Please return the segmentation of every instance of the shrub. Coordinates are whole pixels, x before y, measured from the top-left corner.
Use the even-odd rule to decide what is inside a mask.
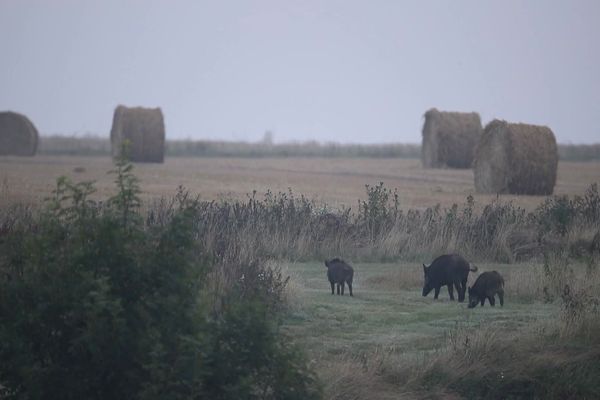
[[[399,197],[396,190],[393,191],[385,187],[383,181],[374,186],[365,185],[367,196],[367,200],[358,203],[358,212],[357,221],[359,225],[363,227],[370,243],[376,241],[381,233],[387,230],[392,226],[399,214]]]
[[[179,192],[167,217],[155,224],[145,225],[139,208],[138,187],[131,165],[124,159],[119,159],[115,171],[118,193],[103,204],[88,200],[94,189],[92,182],[74,183],[59,177],[54,194],[38,217],[33,217],[30,224],[14,225],[0,237],[0,398],[79,399],[126,398],[130,399],[249,398],[316,398],[320,392],[301,356],[278,331],[272,313],[261,297],[248,290],[245,298],[230,297],[227,308],[215,315],[206,300],[206,283],[211,258],[195,239],[202,205]]]
[[[223,314],[211,324],[212,334],[209,341],[205,367],[206,371],[204,394],[211,399],[312,399],[320,398],[320,390],[312,373],[307,368],[302,356],[296,348],[290,346],[287,340],[276,328],[276,324],[270,320],[270,314],[267,306],[257,299],[241,301],[244,297],[233,295],[225,301]]]

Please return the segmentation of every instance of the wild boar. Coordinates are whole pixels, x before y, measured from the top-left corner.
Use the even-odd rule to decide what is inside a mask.
[[[340,295],[340,289],[341,291],[341,295],[344,295],[344,291],[345,283],[348,285],[350,296],[353,296],[352,287],[353,276],[354,272],[352,267],[348,264],[339,258],[335,258],[329,261],[325,260],[325,264],[327,268],[327,276],[331,286],[331,294],[334,295],[334,285],[337,284],[337,294]]]
[[[483,272],[476,280],[472,287],[468,288],[469,303],[467,308],[474,308],[479,302],[482,307],[484,304],[487,298],[491,306],[495,306],[495,296],[497,293],[500,303],[503,307],[504,299],[504,280],[500,274],[496,271],[490,271],[488,272]]]
[[[466,287],[469,271],[476,272],[478,267],[472,266],[460,255],[452,254],[450,255],[443,255],[438,257],[428,266],[423,263],[424,277],[424,284],[422,292],[422,296],[427,296],[432,289],[435,289],[434,299],[438,299],[441,286],[447,285],[450,299],[454,301],[453,286],[457,288],[459,302],[463,302],[465,298]]]

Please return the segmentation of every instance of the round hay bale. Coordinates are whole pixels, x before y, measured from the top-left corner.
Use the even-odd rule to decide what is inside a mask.
[[[441,112],[434,108],[426,112],[424,116],[425,120],[422,132],[423,139],[422,144],[422,163],[424,168],[471,168],[474,156],[475,148],[482,133],[481,119],[478,113]]]
[[[554,134],[548,127],[494,120],[487,125],[477,148],[474,164],[474,181],[476,191],[480,193],[543,195],[552,195],[556,180],[558,161],[558,151]]]
[[[150,108],[136,107],[132,108],[120,105],[115,108],[111,133],[111,140],[112,152],[114,156],[118,155],[122,149],[122,144],[125,140],[129,140],[129,160],[135,162],[152,162],[161,163],[164,161],[165,145],[165,126],[162,112],[160,108]]]
[[[0,155],[34,156],[37,150],[39,137],[37,130],[31,121],[24,115],[9,111],[4,112],[0,112]]]

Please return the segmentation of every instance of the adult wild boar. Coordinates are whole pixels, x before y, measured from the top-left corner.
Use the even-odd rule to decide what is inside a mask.
[[[501,307],[503,306],[504,300],[504,281],[501,275],[496,271],[491,271],[487,272],[483,272],[476,280],[473,286],[468,288],[469,303],[467,308],[474,308],[479,302],[482,307],[484,304],[487,298],[491,306],[495,306],[495,295],[497,294],[499,298]]]
[[[424,277],[424,283],[422,295],[427,296],[432,289],[435,289],[434,299],[437,299],[442,286],[447,285],[450,299],[454,301],[453,286],[457,289],[459,302],[463,302],[465,298],[466,287],[469,271],[477,272],[477,267],[470,265],[461,255],[452,254],[450,255],[443,255],[436,258],[428,267],[423,263]]]
[[[327,268],[327,276],[331,286],[331,294],[334,295],[334,285],[337,284],[337,294],[340,295],[340,288],[341,290],[341,295],[344,295],[344,291],[345,283],[348,285],[350,296],[353,296],[352,288],[353,274],[354,272],[352,267],[348,264],[339,258],[335,258],[329,261],[325,260],[325,264]]]

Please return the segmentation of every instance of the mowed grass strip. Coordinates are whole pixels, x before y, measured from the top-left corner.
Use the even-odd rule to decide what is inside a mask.
[[[467,302],[450,301],[446,286],[442,287],[438,301],[433,299],[433,292],[426,298],[421,293],[423,274],[421,265],[414,263],[351,263],[355,270],[354,281],[354,297],[345,296],[332,295],[323,262],[289,264],[284,269],[290,272],[290,308],[284,323],[284,330],[303,346],[317,369],[337,368],[348,360],[372,359],[383,353],[387,356],[395,354],[410,359],[423,359],[447,343],[448,335],[457,329],[494,329],[501,335],[527,328],[537,322],[551,319],[558,311],[558,305],[547,304],[534,300],[526,291],[527,284],[535,291],[533,282],[536,278],[539,266],[531,264],[503,265],[495,264],[478,264],[479,272],[470,274],[469,283],[473,282],[478,274],[487,270],[497,270],[506,277],[505,307],[490,307],[486,301],[486,306],[467,309]],[[335,375],[335,371],[326,371],[326,375]]]

